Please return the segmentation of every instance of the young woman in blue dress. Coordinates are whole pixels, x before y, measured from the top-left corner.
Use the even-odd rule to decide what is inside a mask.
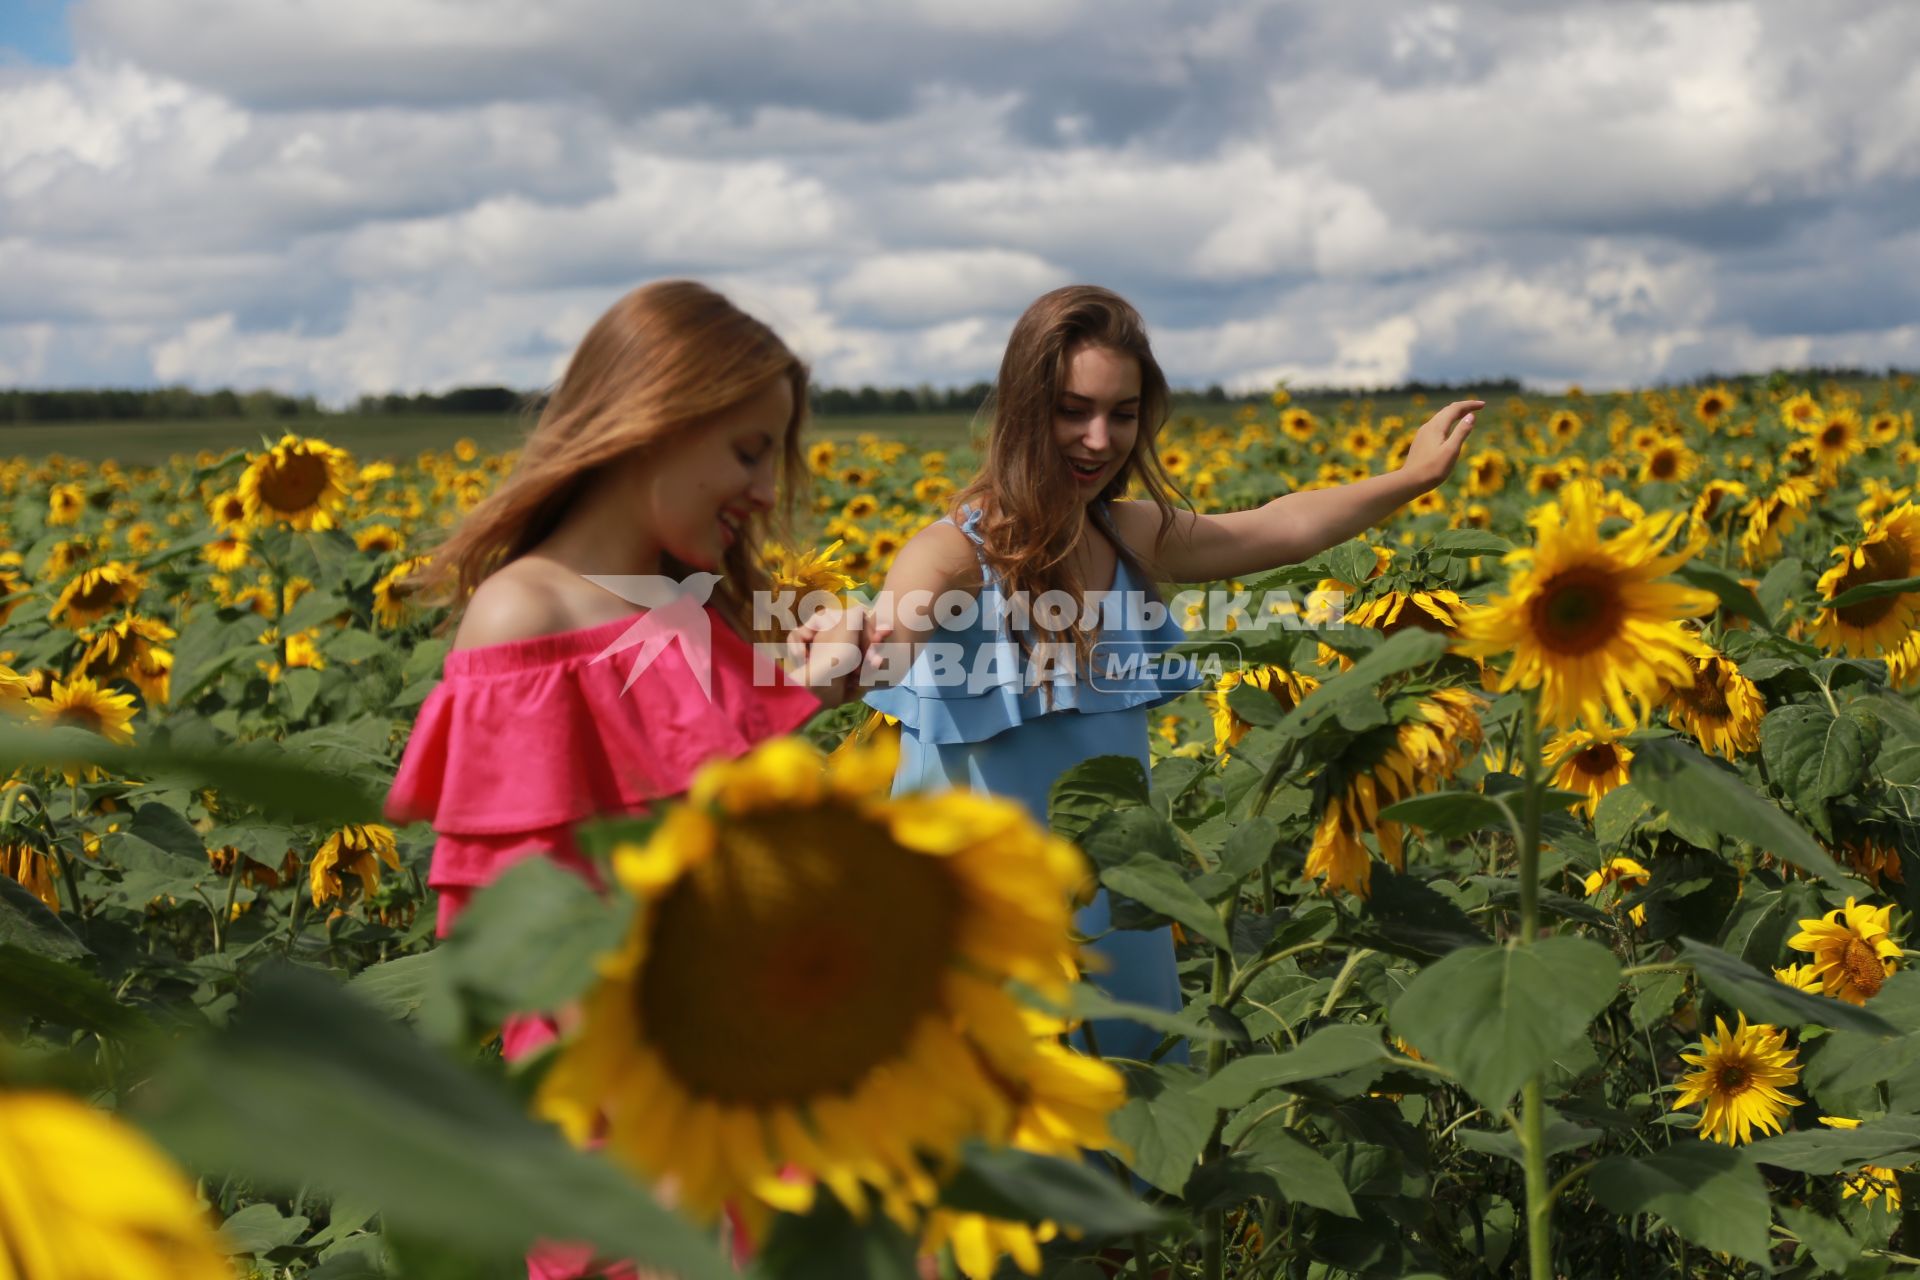
[[[887,636],[914,655],[900,683],[869,690],[866,702],[900,721],[901,752],[894,792],[955,785],[1018,799],[1045,825],[1051,787],[1064,772],[1094,755],[1129,755],[1148,765],[1148,712],[1195,683],[1134,668],[1131,678],[1100,680],[1106,662],[1165,650],[1185,635],[1175,618],[1147,627],[1137,608],[1163,583],[1202,583],[1242,577],[1301,561],[1364,531],[1448,477],[1484,401],[1451,403],[1418,429],[1401,469],[1334,488],[1284,494],[1256,509],[1208,516],[1177,508],[1155,444],[1169,409],[1168,387],[1136,309],[1105,288],[1071,285],[1037,299],[1014,326],[995,385],[984,465],[944,518],[919,531],[898,554],[874,608]],[[1170,931],[1113,931],[1104,890],[1076,919],[1099,957],[1093,980],[1117,998],[1172,1011],[1182,1006]],[[1110,1056],[1145,1058],[1160,1036],[1135,1022],[1096,1021],[1099,1050]],[[924,608],[957,592],[975,599],[973,613]],[[1019,599],[1033,606],[1028,618],[1005,606]],[[1081,606],[1048,614],[1047,599]],[[1122,499],[1136,482],[1146,499]]]

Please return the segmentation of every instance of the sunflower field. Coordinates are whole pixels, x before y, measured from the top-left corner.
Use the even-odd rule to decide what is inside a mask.
[[[962,794],[891,798],[891,727],[855,703],[702,774],[679,802],[578,832],[605,891],[539,858],[516,865],[436,944],[427,826],[388,826],[380,802],[448,648],[443,615],[409,586],[437,540],[513,466],[464,442],[408,460],[363,460],[304,435],[146,468],[47,457],[0,465],[0,1280],[247,1276],[328,1280],[524,1276],[530,1252],[557,1274],[803,1278],[1892,1276],[1920,1262],[1920,977],[1905,946],[1920,898],[1920,453],[1912,378],[1810,385],[1783,374],[1707,387],[1490,403],[1453,479],[1365,537],[1255,581],[1219,584],[1236,606],[1193,613],[1187,651],[1224,674],[1157,715],[1151,770],[1122,755],[1089,760],[1055,782],[1049,831],[1007,802]],[[1356,400],[1312,410],[1280,392],[1231,421],[1174,420],[1156,442],[1157,464],[1199,511],[1224,511],[1394,468],[1427,407]],[[977,460],[866,437],[812,442],[803,526],[764,550],[778,581],[838,591],[876,588],[898,547],[945,505]],[[1080,968],[1070,901],[1100,883],[1122,929],[1175,929],[1187,1006],[1175,1014],[1116,1003]],[[1133,1019],[1162,1034],[1149,1060],[1103,1058],[1066,1033],[1093,1017]],[[559,1009],[558,1040],[507,1065],[502,1030]]]

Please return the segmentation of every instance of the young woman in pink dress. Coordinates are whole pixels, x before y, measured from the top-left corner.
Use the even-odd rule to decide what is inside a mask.
[[[799,438],[808,371],[771,330],[702,285],[672,280],[640,287],[616,303],[586,334],[506,482],[471,512],[433,556],[431,574],[453,599],[459,624],[441,681],[422,707],[386,805],[395,822],[431,821],[437,836],[428,883],[439,894],[438,934],[445,937],[474,893],[520,859],[543,856],[593,880],[571,832],[585,818],[633,812],[684,790],[701,764],[743,754],[760,739],[790,732],[846,691],[822,679],[817,693],[754,661],[748,639],[751,593],[768,585],[755,553],[787,478],[805,475]],[[709,598],[675,606],[675,628],[703,613],[711,657],[675,641],[608,650],[656,625],[628,597],[588,578],[654,576],[679,581],[698,573],[721,575]],[[550,1017],[521,1017],[503,1028],[503,1056],[515,1060],[553,1040],[558,1028]],[[586,1250],[545,1249],[528,1260],[533,1280],[588,1274]]]

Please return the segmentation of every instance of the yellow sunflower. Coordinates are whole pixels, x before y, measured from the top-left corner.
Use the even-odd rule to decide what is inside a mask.
[[[423,555],[407,558],[375,582],[372,592],[372,614],[377,625],[384,628],[395,628],[406,620],[416,605],[417,584],[410,581],[430,563],[431,556]]]
[[[1584,895],[1590,898],[1597,896],[1609,887],[1615,885],[1628,886],[1624,892],[1643,887],[1650,882],[1651,872],[1632,857],[1619,856],[1608,860],[1601,868],[1587,875],[1583,883]],[[1636,926],[1644,925],[1647,912],[1644,904],[1637,904],[1629,912],[1630,922]]]
[[[1773,969],[1773,976],[1780,982],[1796,990],[1812,994],[1822,994],[1822,982],[1819,975],[1811,965],[1796,963]]]
[[[221,573],[233,573],[245,567],[251,557],[251,549],[249,543],[240,537],[229,535],[217,538],[203,545],[200,551],[201,557]]]
[[[83,489],[77,484],[60,484],[52,487],[49,493],[49,511],[46,523],[50,526],[68,525],[78,521],[85,507],[85,497]]]
[[[8,840],[0,843],[0,874],[12,879],[30,892],[50,910],[57,913],[61,907],[56,884],[57,856],[25,840]],[[0,1233],[0,1241],[4,1241],[4,1233]],[[4,1221],[4,1215],[0,1213],[0,1221]]]
[[[1843,407],[1832,410],[1821,424],[1809,431],[1807,440],[1812,456],[1824,473],[1831,475],[1853,458],[1866,450],[1869,441],[1858,414],[1850,408]]]
[[[1892,906],[1878,908],[1857,903],[1850,895],[1843,907],[1834,909],[1822,917],[1799,920],[1800,931],[1787,941],[1790,948],[1812,954],[1811,966],[1820,978],[1824,994],[1860,1006],[1881,989],[1885,979],[1899,967],[1902,948],[1889,934]]]
[[[1876,1198],[1882,1199],[1887,1212],[1897,1214],[1901,1203],[1897,1173],[1912,1168],[1911,1164],[1899,1170],[1890,1167],[1867,1165],[1854,1172],[1843,1175],[1842,1190],[1843,1199],[1857,1196],[1866,1204],[1872,1204]],[[1859,1128],[1859,1119],[1823,1115],[1818,1122],[1832,1128],[1847,1130]]]
[[[1908,502],[1869,523],[1859,544],[1836,548],[1833,554],[1838,561],[1819,579],[1818,588],[1824,601],[1831,601],[1848,590],[1871,583],[1900,580],[1920,574],[1920,508]],[[1880,597],[1837,609],[1822,606],[1815,618],[1815,635],[1821,646],[1859,657],[1870,657],[1903,647],[1920,625],[1920,592],[1906,592]]]
[[[1904,874],[1899,850],[1891,840],[1869,833],[1852,833],[1841,836],[1837,851],[1847,866],[1879,888],[1883,879],[1904,884]]]
[[[1736,1029],[1730,1032],[1723,1018],[1715,1018],[1718,1035],[1703,1035],[1700,1054],[1682,1053],[1681,1058],[1698,1069],[1680,1078],[1674,1111],[1704,1104],[1697,1131],[1702,1137],[1730,1145],[1749,1141],[1754,1131],[1781,1132],[1781,1118],[1801,1101],[1781,1090],[1796,1083],[1800,1071],[1794,1050],[1785,1045],[1785,1031],[1768,1024],[1749,1025],[1742,1012]]]
[[[1471,497],[1487,497],[1499,493],[1506,485],[1510,470],[1510,465],[1504,453],[1496,449],[1487,449],[1476,453],[1469,459],[1466,492]]]
[[[82,636],[86,644],[76,670],[106,683],[116,679],[125,679],[137,686],[148,703],[165,703],[168,699],[173,657],[163,646],[176,638],[176,632],[158,619],[131,614],[98,632]]]
[[[1745,484],[1738,481],[1715,478],[1708,482],[1692,505],[1691,515],[1695,522],[1711,531],[1725,527],[1732,519],[1737,501],[1746,499],[1749,492]]]
[[[1733,392],[1723,385],[1717,385],[1702,390],[1696,398],[1694,408],[1696,416],[1709,427],[1713,426],[1726,414],[1734,408],[1737,402]]]
[[[1693,737],[1708,752],[1731,761],[1759,749],[1759,724],[1767,709],[1757,686],[1720,654],[1691,658],[1692,680],[1668,686],[1664,700],[1670,726]]]
[[[207,502],[207,511],[214,525],[230,536],[238,536],[244,532],[247,524],[246,502],[238,492],[228,491],[217,494]]]
[[[1008,1145],[1037,1154],[1077,1159],[1083,1151],[1113,1147],[1107,1118],[1126,1101],[1125,1077],[1107,1063],[1072,1051],[1056,1040],[1067,1024],[1022,1011],[1031,1046],[1014,1060],[989,1067],[1006,1083],[1015,1107]],[[958,1269],[971,1280],[992,1280],[1001,1256],[1008,1256],[1029,1276],[1040,1273],[1040,1246],[1059,1232],[1054,1223],[1031,1225],[936,1208],[927,1217],[920,1250],[930,1256],[950,1246]],[[1017,1045],[1021,1040],[1014,1027],[1003,1024],[989,1039],[996,1044]],[[981,1012],[989,1026],[1006,1015],[991,1003]]]
[[[1576,806],[1592,818],[1602,797],[1629,781],[1629,767],[1634,754],[1630,748],[1611,738],[1601,737],[1582,729],[1572,729],[1551,739],[1544,749],[1544,764],[1552,773],[1552,786],[1582,793],[1587,798]]]
[[[375,555],[380,555],[405,550],[405,537],[400,531],[387,524],[376,523],[357,530],[353,535],[355,545],[359,550]]]
[[[1547,430],[1550,437],[1559,444],[1564,446],[1577,437],[1584,427],[1584,421],[1579,414],[1569,409],[1561,409],[1551,415],[1547,423]]]
[[[37,718],[43,725],[75,727],[97,734],[116,744],[129,744],[135,736],[131,723],[135,713],[135,698],[129,694],[109,692],[89,676],[75,675],[66,680],[55,679],[47,696],[34,699],[32,705]],[[100,769],[90,766],[68,766],[63,771],[69,784],[77,782],[82,775],[90,779],[100,777]]]
[[[1302,407],[1295,406],[1286,409],[1281,413],[1280,425],[1283,433],[1297,443],[1304,443],[1314,438],[1319,428],[1319,421],[1312,412]]]
[[[1403,834],[1400,824],[1379,819],[1378,811],[1410,796],[1441,787],[1462,761],[1479,749],[1482,735],[1478,699],[1468,689],[1440,689],[1419,700],[1412,717],[1389,729],[1374,730],[1356,740],[1359,753],[1376,755],[1371,760],[1342,760],[1325,774],[1316,788],[1325,796],[1304,871],[1308,877],[1322,880],[1325,892],[1350,892],[1366,898],[1370,890],[1371,860],[1361,835],[1373,832],[1387,861],[1398,871],[1405,869]]]
[[[249,524],[280,523],[300,531],[333,528],[333,512],[344,502],[354,478],[352,460],[348,454],[324,441],[287,434],[270,450],[251,459],[239,482],[238,490]]]
[[[1820,494],[1820,485],[1813,477],[1790,476],[1765,495],[1752,499],[1740,510],[1740,516],[1747,522],[1741,537],[1742,564],[1753,567],[1772,560],[1779,552],[1783,536],[1808,516]]]
[[[136,601],[145,587],[145,578],[132,566],[119,561],[111,561],[98,567],[82,571],[66,584],[48,615],[49,620],[75,628],[87,626]]]
[[[823,475],[830,471],[835,464],[838,454],[838,447],[833,441],[818,441],[809,447],[807,454],[808,469],[816,475]]]
[[[816,591],[837,595],[856,586],[856,580],[848,571],[845,560],[840,554],[845,542],[843,538],[818,551],[806,552],[770,541],[763,549],[762,559],[771,579],[772,590],[776,592],[793,591],[799,600]]]
[[[1159,451],[1159,461],[1168,474],[1177,478],[1185,476],[1191,469],[1193,464],[1193,456],[1190,451],[1179,445],[1168,445]]]
[[[107,1277],[166,1277],[170,1280],[232,1280],[235,1274],[199,1204],[191,1181],[140,1133],[113,1116],[63,1094],[33,1090],[0,1090],[0,1275],[12,1280],[103,1280]]]
[[[1711,652],[1679,624],[1681,619],[1707,612],[1718,602],[1712,592],[1656,581],[1683,565],[1695,550],[1691,542],[1675,553],[1661,554],[1686,522],[1670,513],[1653,516],[1603,541],[1598,532],[1600,514],[1588,485],[1569,486],[1556,524],[1537,526],[1535,547],[1513,551],[1505,558],[1513,567],[1505,593],[1461,618],[1458,651],[1475,658],[1513,655],[1497,689],[1540,688],[1540,714],[1547,725],[1568,728],[1581,721],[1592,731],[1636,726],[1668,684],[1692,680],[1691,659]]]
[[[1641,483],[1685,481],[1699,469],[1700,459],[1683,441],[1676,438],[1661,438],[1643,453],[1643,460],[1638,477]]]
[[[1801,392],[1787,399],[1781,406],[1781,417],[1788,426],[1801,431],[1814,431],[1825,419],[1825,414],[1815,398],[1806,392]]]
[[[1268,664],[1223,672],[1215,687],[1203,695],[1212,719],[1215,755],[1220,755],[1239,743],[1253,726],[1236,715],[1229,704],[1228,695],[1233,688],[1246,685],[1266,691],[1278,705],[1282,713],[1289,712],[1320,685],[1313,676],[1294,673],[1275,665]]]
[[[584,1000],[581,1027],[542,1082],[535,1106],[583,1143],[605,1122],[607,1150],[650,1178],[673,1178],[683,1212],[709,1221],[730,1201],[757,1237],[771,1210],[806,1211],[822,1184],[855,1213],[865,1213],[870,1195],[906,1225],[938,1192],[925,1160],[948,1161],[969,1138],[1006,1141],[1015,1123],[1030,1042],[1005,982],[1014,978],[1059,998],[1073,969],[1072,897],[1091,883],[1077,849],[1040,828],[1017,802],[966,792],[888,797],[898,753],[884,743],[826,760],[802,739],[767,741],[739,761],[712,763],[696,776],[685,803],[667,811],[648,842],[615,850],[614,876],[639,902],[624,946],[602,962],[600,983]],[[809,1174],[808,1180],[783,1180],[783,1168]]]
[[[352,875],[359,880],[363,896],[371,894],[378,888],[381,862],[396,872],[401,870],[395,835],[391,828],[381,824],[350,824],[335,831],[323,842],[309,866],[310,887],[313,904],[317,907],[330,900],[346,898],[344,875]]]

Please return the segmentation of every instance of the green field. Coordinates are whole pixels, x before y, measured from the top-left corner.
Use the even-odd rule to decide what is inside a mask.
[[[172,455],[206,450],[259,449],[263,435],[274,441],[287,431],[324,438],[362,460],[410,459],[425,449],[443,450],[464,436],[491,452],[517,446],[529,424],[511,415],[460,416],[446,415],[343,416],[339,417],[220,421],[198,420],[23,424],[0,427],[0,457],[62,455],[96,462],[111,459],[124,465],[157,465]],[[815,419],[809,431],[833,439],[850,439],[864,431],[930,448],[952,447],[966,443],[971,417],[964,414],[907,414]]]
[[[511,415],[419,415],[348,415],[267,420],[204,420],[29,423],[0,426],[0,457],[42,457],[54,454],[96,462],[111,459],[123,465],[151,465],[200,450],[260,449],[263,436],[274,442],[286,431],[323,438],[363,460],[407,460],[428,449],[443,450],[465,436],[489,452],[516,447],[532,423]],[[960,447],[968,442],[974,416],[964,413],[907,413],[813,418],[808,428],[809,435],[847,441],[865,432],[929,449]],[[1208,404],[1178,408],[1176,414],[1227,421],[1236,406]]]

